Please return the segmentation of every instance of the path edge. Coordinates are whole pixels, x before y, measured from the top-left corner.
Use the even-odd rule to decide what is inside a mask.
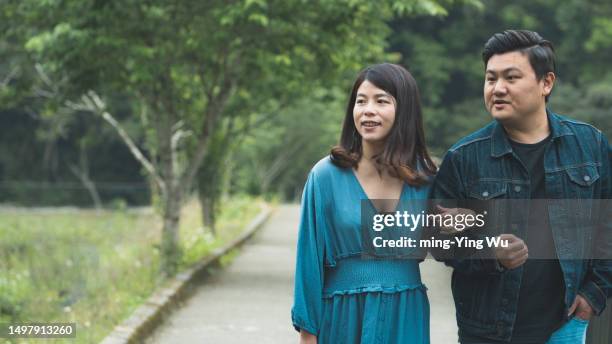
[[[232,250],[241,246],[252,237],[266,222],[272,213],[272,207],[264,203],[261,211],[247,226],[243,233],[223,247],[213,250],[210,255],[186,270],[180,273],[165,283],[163,288],[157,290],[124,321],[115,327],[111,333],[102,340],[100,344],[126,344],[141,343],[158,327],[177,304],[187,299],[196,283],[208,274],[209,268],[220,263],[220,259]]]

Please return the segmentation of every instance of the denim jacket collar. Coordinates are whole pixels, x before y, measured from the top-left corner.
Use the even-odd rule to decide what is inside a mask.
[[[497,158],[512,152],[512,148],[508,140],[507,135],[502,125],[497,120],[493,129],[491,139],[491,156]],[[558,115],[547,109],[547,113],[548,121],[551,132],[551,139],[554,141],[560,137],[567,135],[575,135],[560,119]]]

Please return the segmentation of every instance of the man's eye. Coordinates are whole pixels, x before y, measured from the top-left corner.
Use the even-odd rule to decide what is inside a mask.
[[[365,102],[365,100],[361,99],[359,99],[355,102],[358,104],[364,104]]]
[[[379,102],[380,103],[385,104],[389,104],[389,101],[384,99],[380,99]]]

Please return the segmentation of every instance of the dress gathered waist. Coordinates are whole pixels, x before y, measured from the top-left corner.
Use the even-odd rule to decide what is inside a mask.
[[[396,292],[408,289],[424,288],[420,278],[420,274],[419,265],[417,260],[399,259],[371,259],[359,257],[351,257],[343,259],[337,261],[335,266],[325,268],[323,296],[327,298],[339,294],[349,294],[365,292]]]

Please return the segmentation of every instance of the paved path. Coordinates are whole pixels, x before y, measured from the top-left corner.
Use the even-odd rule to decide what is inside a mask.
[[[292,302],[293,280],[299,207],[295,205],[283,205],[278,208],[267,223],[253,239],[243,247],[240,254],[231,265],[221,272],[208,279],[191,298],[164,323],[149,339],[146,343],[220,343],[224,344],[243,343],[297,343],[297,334],[290,325],[290,309]],[[431,326],[432,344],[456,344],[456,329],[454,317],[454,308],[450,295],[450,271],[441,264],[428,259],[421,266],[424,283],[428,286],[431,306]]]
[[[451,284],[451,275],[452,269],[432,259],[427,258],[421,265],[421,273],[423,282],[428,288],[428,294],[430,305],[430,322],[431,344],[454,344],[458,342],[455,315],[455,309],[450,288]]]

